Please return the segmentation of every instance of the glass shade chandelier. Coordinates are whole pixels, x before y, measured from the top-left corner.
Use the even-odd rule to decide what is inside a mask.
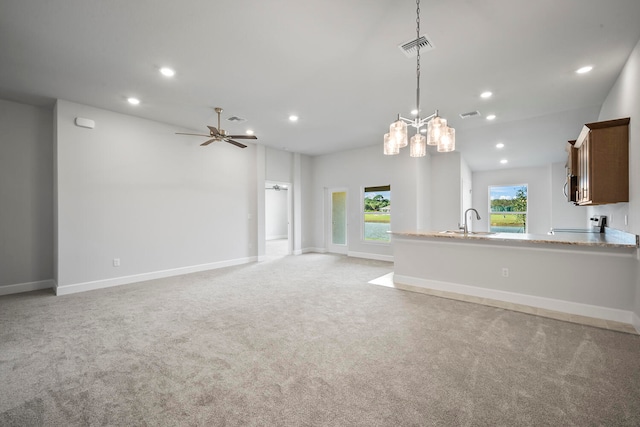
[[[455,130],[447,125],[447,121],[439,116],[437,110],[432,114],[423,118],[420,117],[420,6],[420,0],[416,0],[417,10],[416,9],[417,16],[416,21],[417,25],[416,32],[417,63],[416,74],[417,79],[416,100],[416,117],[413,119],[402,117],[398,114],[397,120],[390,125],[389,133],[384,135],[384,155],[394,155],[399,154],[400,149],[409,145],[407,137],[407,130],[408,124],[416,129],[416,134],[410,138],[410,157],[422,157],[426,155],[427,145],[437,146],[437,152],[450,152],[455,150]],[[427,124],[426,137],[421,133],[421,128]]]

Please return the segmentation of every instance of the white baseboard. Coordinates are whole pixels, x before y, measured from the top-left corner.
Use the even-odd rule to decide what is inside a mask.
[[[302,253],[327,253],[327,252],[326,248],[320,248],[313,247],[309,248],[306,248],[302,249]]]
[[[358,252],[350,251],[346,254],[351,257],[352,257],[368,259],[376,260],[393,262],[395,260],[394,259],[393,255],[386,255],[370,253]]]
[[[640,320],[633,312],[629,311],[562,300],[484,288],[460,284],[425,279],[395,274],[394,282],[423,288],[450,292],[518,304],[577,315],[631,324],[636,321],[633,325],[640,333]]]
[[[39,281],[16,284],[0,286],[0,295],[6,295],[18,293],[27,292],[44,289],[55,288],[55,283],[53,279],[49,279],[47,280]]]
[[[632,313],[632,321],[631,323],[639,334],[640,334],[640,318],[636,313]]]
[[[274,240],[278,240],[287,239],[289,235],[285,234],[283,235],[276,235],[264,237],[266,241]]]
[[[174,276],[227,267],[244,264],[257,261],[257,257],[249,257],[198,265],[158,271],[95,281],[65,285],[59,285],[56,289],[56,295],[64,295],[93,290],[123,285],[144,281]]]

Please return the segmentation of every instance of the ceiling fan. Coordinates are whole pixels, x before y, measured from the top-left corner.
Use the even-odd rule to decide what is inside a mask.
[[[206,146],[214,142],[227,142],[241,148],[246,148],[246,145],[236,141],[233,139],[257,139],[257,137],[253,135],[228,135],[225,130],[221,129],[220,124],[220,115],[223,110],[222,108],[217,107],[214,109],[218,116],[218,127],[207,126],[210,132],[209,135],[203,134],[197,134],[176,132],[176,134],[185,135],[189,135],[207,137],[212,138],[199,145]]]

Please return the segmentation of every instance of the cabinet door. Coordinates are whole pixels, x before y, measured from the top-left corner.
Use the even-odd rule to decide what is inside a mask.
[[[584,203],[590,201],[589,180],[589,165],[590,157],[589,152],[590,142],[590,138],[587,136],[578,150],[578,167],[579,171],[578,188],[578,203]]]
[[[581,205],[597,205],[609,203],[627,202],[629,198],[628,143],[628,130],[629,118],[586,124],[580,134],[575,144],[578,148],[577,163],[578,187],[577,192],[577,203]]]

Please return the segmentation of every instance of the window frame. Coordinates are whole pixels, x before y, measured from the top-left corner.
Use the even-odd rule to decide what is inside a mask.
[[[389,206],[391,206],[391,202],[392,198],[391,193],[391,184],[386,185],[372,186],[362,186],[361,189],[360,205],[361,223],[361,230],[360,237],[362,242],[367,244],[380,245],[390,245],[391,243],[390,234],[386,240],[367,239],[365,233],[366,229],[366,225],[365,216],[367,212],[365,210],[365,198],[367,193],[378,191],[389,191],[389,196],[387,200],[389,200]],[[391,211],[389,211],[389,231],[391,228]]]
[[[493,232],[492,227],[492,214],[499,214],[499,212],[493,212],[492,209],[491,202],[492,188],[513,188],[518,189],[524,187],[526,192],[527,207],[524,212],[518,211],[507,211],[511,214],[519,215],[523,214],[525,218],[524,225],[524,229],[522,232],[504,231],[496,231],[512,234],[527,234],[529,231],[529,185],[526,183],[519,184],[497,184],[488,186],[488,211],[487,230]]]

